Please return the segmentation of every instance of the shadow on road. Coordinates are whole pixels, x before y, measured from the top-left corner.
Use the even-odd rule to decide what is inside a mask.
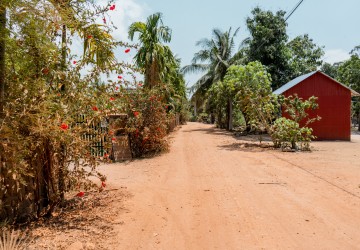
[[[257,152],[261,152],[275,149],[271,143],[271,138],[267,135],[261,135],[261,139],[262,143],[261,144],[259,139],[260,135],[256,135],[236,136],[235,132],[227,131],[223,129],[220,129],[210,124],[208,128],[198,128],[194,129],[188,128],[183,132],[189,133],[196,132],[200,132],[206,134],[217,136],[220,136],[224,138],[228,137],[237,141],[229,144],[224,144],[224,142],[217,146],[218,148],[227,150],[232,151]]]
[[[274,148],[271,144],[267,143],[252,142],[247,142],[243,141],[245,142],[234,143],[223,145],[219,145],[217,146],[218,148],[227,150],[232,151],[255,152],[262,152],[272,150],[274,150]]]

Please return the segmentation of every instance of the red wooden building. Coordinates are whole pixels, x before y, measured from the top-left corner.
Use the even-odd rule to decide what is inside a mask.
[[[303,99],[307,99],[312,96],[318,97],[319,109],[310,112],[310,117],[320,116],[321,120],[308,125],[313,129],[313,133],[317,138],[317,140],[351,140],[351,96],[360,96],[360,94],[333,79],[320,71],[316,71],[297,77],[274,92],[274,94],[280,94],[287,96],[296,94]]]

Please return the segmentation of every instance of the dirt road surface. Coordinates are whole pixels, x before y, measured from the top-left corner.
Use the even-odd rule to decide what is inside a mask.
[[[235,138],[230,133],[216,129],[211,125],[196,123],[189,123],[172,134],[171,152],[155,158],[102,166],[101,171],[107,175],[109,188],[124,187],[133,195],[122,206],[123,211],[120,215],[122,222],[115,229],[116,234],[105,242],[95,242],[110,249],[360,249],[360,135],[353,136],[352,142],[313,142],[314,151],[309,153],[286,153],[260,146],[249,138]]]

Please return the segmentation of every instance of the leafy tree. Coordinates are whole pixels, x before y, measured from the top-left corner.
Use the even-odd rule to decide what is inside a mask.
[[[286,83],[289,79],[289,72],[290,68],[289,64],[290,54],[286,45],[288,37],[286,31],[285,11],[277,11],[275,14],[270,11],[265,11],[257,7],[252,10],[252,16],[247,18],[246,23],[251,36],[247,41],[248,48],[247,49],[247,59],[249,62],[254,61],[258,61],[267,67],[273,81],[272,86],[275,89]]]
[[[129,85],[115,87],[115,83],[104,85],[98,83],[102,72],[120,71],[126,67],[123,63],[112,61],[112,51],[117,43],[113,42],[110,37],[105,35],[109,29],[99,26],[90,34],[84,32],[86,27],[91,27],[95,20],[107,10],[96,8],[93,12],[90,7],[93,2],[81,1],[66,1],[66,8],[60,10],[51,2],[34,0],[24,1],[14,0],[6,7],[8,20],[2,35],[6,34],[5,54],[6,90],[4,110],[0,128],[0,200],[0,219],[23,219],[27,217],[34,218],[45,215],[51,215],[52,210],[61,202],[63,193],[77,187],[83,189],[91,187],[88,176],[95,175],[103,179],[95,170],[99,160],[92,154],[101,154],[105,159],[110,152],[109,135],[104,130],[94,134],[94,129],[110,114],[123,111],[126,106],[122,99],[115,98],[127,89]],[[75,33],[92,35],[97,40],[95,57],[86,53],[80,61],[74,60],[70,50],[63,53]],[[94,146],[100,140],[105,140],[104,152],[98,152]],[[79,74],[88,62],[93,66],[87,75]],[[72,11],[67,12],[69,6],[74,9],[78,19],[66,18],[71,16]],[[59,40],[59,31],[63,35],[65,30],[66,36],[62,36],[65,46]],[[110,61],[112,63],[100,63],[96,59],[99,55],[105,55],[100,57],[102,62]],[[69,27],[69,33],[63,26]],[[102,29],[101,33],[94,33]]]
[[[207,91],[212,85],[218,81],[222,81],[229,67],[236,62],[238,62],[243,56],[241,51],[234,54],[235,43],[234,39],[240,29],[238,27],[233,34],[231,27],[228,31],[224,32],[218,29],[213,29],[212,34],[212,39],[205,38],[197,42],[196,45],[202,47],[202,49],[194,55],[191,65],[185,66],[182,70],[185,74],[193,72],[205,72],[205,74],[196,82],[192,88],[194,92],[194,97],[196,97],[197,101],[204,100]],[[232,129],[230,122],[230,118],[232,115],[231,106],[232,100],[228,99],[227,110],[227,128]]]
[[[336,79],[340,82],[348,86],[354,90],[358,92],[360,92],[360,62],[359,47],[355,47],[355,48],[351,53],[351,58],[342,63],[338,68],[337,73],[337,77]],[[353,102],[353,106],[354,114],[358,119],[359,126],[358,127],[359,132],[360,130],[360,105],[358,101],[357,102]]]
[[[277,104],[272,100],[271,79],[270,75],[266,72],[266,67],[259,62],[252,62],[244,66],[233,65],[229,68],[224,80],[224,85],[227,90],[226,92],[234,101],[238,102],[240,109],[244,116],[248,131],[252,128],[265,129],[269,131],[269,125],[274,117],[274,112]]]
[[[167,65],[171,64],[175,64],[175,59],[169,47],[162,44],[162,42],[167,43],[171,41],[171,30],[168,26],[164,26],[162,20],[162,13],[155,13],[147,18],[146,23],[138,22],[133,23],[129,28],[129,38],[134,41],[135,34],[138,33],[139,35],[140,47],[135,57],[136,65],[140,68],[144,69],[145,81],[145,86],[150,88],[164,81],[164,72],[168,71]]]
[[[321,57],[324,55],[323,49],[315,44],[311,38],[309,38],[308,34],[304,34],[306,35],[298,36],[288,43],[287,46],[289,48],[291,57],[290,62],[291,74],[290,79],[292,79],[299,76],[316,70],[322,63]]]
[[[341,62],[332,64],[325,62],[326,63],[322,63],[324,64],[322,65],[320,70],[324,73],[335,79],[337,78],[338,70],[338,69],[341,64]]]

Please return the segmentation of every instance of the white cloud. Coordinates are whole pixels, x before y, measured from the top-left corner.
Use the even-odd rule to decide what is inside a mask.
[[[128,29],[131,23],[139,21],[145,21],[150,12],[150,8],[146,5],[143,5],[137,2],[137,0],[117,0],[112,3],[115,4],[115,10],[111,10],[107,11],[105,16],[107,24],[114,23],[112,24],[116,27],[111,34],[116,42],[117,41],[130,42],[128,38]],[[73,54],[76,54],[75,60],[79,60],[81,58],[83,50],[83,46],[82,41],[76,34],[73,38],[73,42],[71,46],[71,50]],[[117,48],[115,51],[115,57],[119,60],[128,63],[133,63],[133,57],[135,54],[134,50],[127,54],[124,53],[125,48]],[[109,1],[107,0],[101,0],[96,2],[100,6],[106,6]],[[97,23],[103,24],[102,16],[97,19]],[[85,75],[86,74],[88,67],[82,71]],[[115,78],[116,80],[116,75],[111,74],[110,78]],[[107,77],[105,75],[102,78],[105,82]],[[142,78],[139,76],[140,80]]]
[[[145,20],[149,13],[149,7],[140,4],[135,0],[118,0],[114,2],[115,6],[115,10],[109,10],[107,13],[110,20],[117,28],[113,33],[113,37],[117,40],[128,41],[128,28],[131,23],[138,21],[145,21]],[[109,1],[103,0],[99,1],[100,5],[106,5]]]
[[[329,49],[331,50],[327,50],[326,49],[325,54],[323,58],[323,61],[327,62],[331,64],[338,62],[340,62],[349,59],[350,57],[349,53],[347,51],[340,49]]]

